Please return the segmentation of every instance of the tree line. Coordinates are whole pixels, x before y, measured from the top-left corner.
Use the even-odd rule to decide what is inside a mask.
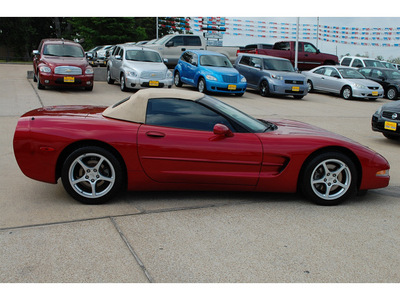
[[[31,57],[32,50],[36,49],[43,38],[61,38],[78,41],[86,51],[96,46],[101,45],[106,45],[145,40],[150,40],[156,38],[156,27],[157,22],[155,17],[0,17],[0,46],[13,56],[28,61]],[[158,31],[159,37],[177,31],[182,30],[161,27]],[[170,19],[174,18],[163,18]]]

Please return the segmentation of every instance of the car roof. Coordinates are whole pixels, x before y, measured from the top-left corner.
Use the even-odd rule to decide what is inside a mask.
[[[43,39],[42,42],[43,44],[46,43],[63,44],[61,43],[65,44],[69,44],[80,45],[80,44],[70,40],[60,39],[51,38],[49,39]]]
[[[267,55],[260,54],[246,53],[238,53],[238,56],[242,56],[244,55],[253,57],[264,58],[273,59],[289,61],[288,59],[284,58],[278,57]]]
[[[146,116],[147,104],[149,99],[162,99],[171,98],[185,100],[195,101],[204,97],[204,94],[202,93],[192,91],[173,89],[154,89],[150,88],[138,91],[126,100],[120,101],[120,102],[109,107],[103,112],[103,116],[115,119],[138,123],[145,123]]]
[[[199,55],[211,55],[226,56],[222,54],[214,51],[206,50],[199,50],[195,49],[197,50],[187,50],[187,52],[191,52]]]
[[[116,45],[118,46],[125,49],[126,50],[144,50],[153,52],[157,52],[158,54],[158,51],[154,49],[143,47],[140,45],[139,46],[135,45],[123,44],[118,44],[120,45]]]

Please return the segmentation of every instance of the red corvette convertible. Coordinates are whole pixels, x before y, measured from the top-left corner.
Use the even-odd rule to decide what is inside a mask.
[[[307,198],[321,205],[336,205],[359,191],[386,187],[389,183],[389,165],[385,158],[370,149],[339,135],[301,122],[286,120],[257,120],[214,98],[197,92],[176,90],[157,90],[149,89],[140,91],[110,107],[88,106],[64,106],[44,107],[28,112],[21,117],[16,128],[13,144],[16,159],[23,173],[30,178],[54,184],[60,177],[65,188],[72,197],[86,204],[100,204],[109,200],[122,190],[224,190],[270,192],[302,192]]]

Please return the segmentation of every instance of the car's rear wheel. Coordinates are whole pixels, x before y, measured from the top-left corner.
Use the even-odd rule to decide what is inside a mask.
[[[389,88],[386,95],[389,100],[393,100],[397,99],[398,96],[397,89],[393,87],[392,87],[390,88]]]
[[[260,83],[259,92],[260,90],[260,95],[264,97],[269,96],[270,92],[269,91],[269,85],[267,81],[265,80],[264,80]]]
[[[107,202],[121,190],[123,179],[123,173],[121,164],[117,158],[108,151],[102,148],[94,146],[87,146],[74,151],[68,156],[63,165],[62,170],[62,182],[65,189],[74,199],[86,204],[101,204]]]
[[[316,156],[307,163],[302,174],[301,190],[306,197],[317,204],[329,206],[341,203],[351,196],[355,195],[357,188],[357,173],[355,165],[349,157],[339,152],[327,152]]]
[[[342,89],[341,93],[341,97],[346,100],[348,100],[352,99],[352,91],[351,87],[347,86],[346,86]]]
[[[182,83],[179,72],[177,71],[176,70],[174,77],[174,82],[175,86],[180,87],[182,86]]]

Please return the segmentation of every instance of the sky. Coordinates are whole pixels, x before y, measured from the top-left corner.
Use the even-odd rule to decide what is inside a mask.
[[[141,17],[146,16],[157,17],[220,17],[256,20],[271,22],[296,24],[298,16],[301,24],[317,24],[317,16],[320,25],[345,27],[376,28],[395,28],[400,27],[400,15],[398,2],[392,0],[381,2],[379,6],[357,0],[296,0],[252,0],[248,1],[238,0],[219,1],[215,0],[190,1],[176,0],[154,0],[150,1],[132,0],[121,0],[114,3],[107,0],[106,5],[101,5],[97,2],[77,0],[69,0],[62,5],[54,5],[54,0],[40,0],[40,5],[35,1],[22,0],[9,2],[6,7],[0,12],[0,16],[33,16],[37,17],[48,16],[56,16],[60,17],[67,16],[112,16]],[[338,55],[339,57],[348,53],[352,55],[360,54],[375,58],[382,55],[385,60],[400,57],[400,47],[366,46],[345,45],[337,43],[327,42],[319,40],[318,47],[321,51]],[[280,39],[237,36],[236,37],[224,35],[223,45],[231,45],[240,46],[252,43],[274,43]],[[313,44],[317,44],[317,40],[310,40]]]

